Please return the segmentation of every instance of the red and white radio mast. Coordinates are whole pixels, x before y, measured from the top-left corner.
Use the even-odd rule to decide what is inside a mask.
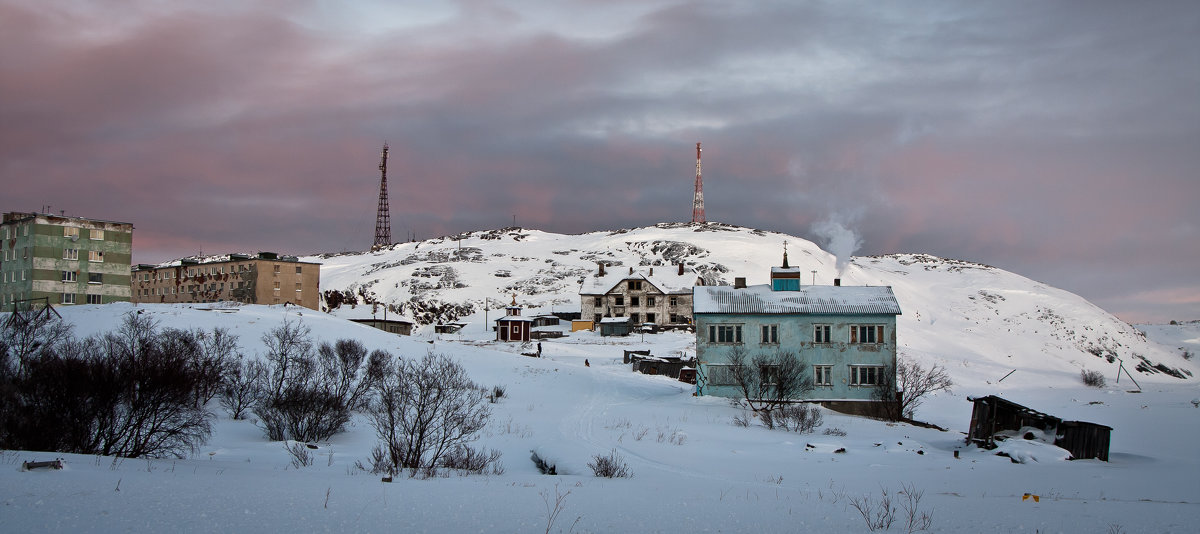
[[[696,166],[695,187],[693,204],[692,223],[706,223],[703,195],[701,168],[701,143],[696,142]]]

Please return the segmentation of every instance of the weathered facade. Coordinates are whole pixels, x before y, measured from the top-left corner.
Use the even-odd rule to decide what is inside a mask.
[[[407,336],[411,335],[414,323],[406,320],[384,319],[372,319],[349,319],[353,322],[366,325],[386,332]]]
[[[3,250],[0,254],[0,309],[8,310],[16,303],[30,299],[44,299],[54,305],[99,304],[130,301],[129,284],[133,225],[128,223],[37,213],[9,212],[4,215],[0,235]]]
[[[681,264],[673,268],[647,268],[643,271],[629,267],[628,272],[618,269],[608,273],[601,263],[597,272],[585,278],[580,290],[581,304],[581,319],[590,320],[599,325],[602,319],[608,317],[618,318],[625,317],[633,324],[651,323],[660,325],[689,324],[692,320],[692,301],[693,287],[702,284],[703,280],[693,271],[687,269]]]
[[[293,304],[316,310],[319,306],[319,289],[320,263],[300,262],[294,257],[262,252],[256,255],[235,254],[204,260],[185,259],[166,265],[137,265],[132,272],[131,290],[133,302],[159,303],[201,303],[231,301],[252,304]]]
[[[746,287],[740,278],[734,286],[696,287],[694,310],[697,338],[697,393],[735,398],[741,394],[729,372],[730,357],[736,349],[744,351],[749,359],[757,354],[789,353],[798,356],[808,367],[808,374],[815,386],[802,400],[819,401],[842,411],[870,412],[853,405],[872,402],[879,383],[895,384],[896,352],[896,316],[902,312],[890,287],[846,286],[800,286],[800,269],[788,267],[785,254],[783,267],[772,268],[771,284]]]

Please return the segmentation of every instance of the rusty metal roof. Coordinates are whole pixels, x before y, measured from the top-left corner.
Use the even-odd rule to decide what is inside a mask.
[[[728,286],[700,286],[694,288],[694,313],[755,314],[869,315],[898,315],[902,313],[892,289],[886,286],[804,286],[798,291],[774,291],[767,285],[757,285],[739,289]]]

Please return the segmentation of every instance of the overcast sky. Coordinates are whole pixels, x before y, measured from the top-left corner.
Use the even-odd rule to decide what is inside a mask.
[[[135,223],[134,263],[149,263],[193,254],[267,250],[294,254],[367,249],[373,242],[381,144],[390,142],[389,185],[394,239],[400,241],[512,225],[568,234],[691,219],[695,142],[703,142],[707,220],[796,234],[825,244],[815,229],[830,219],[859,232],[860,254],[925,253],[991,264],[1082,295],[1130,322],[1200,318],[1200,2],[1097,2],[903,2],[435,1],[343,1],[0,0],[0,210],[52,212]]]

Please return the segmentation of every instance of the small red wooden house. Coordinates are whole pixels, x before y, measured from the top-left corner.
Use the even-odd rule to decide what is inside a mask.
[[[516,304],[516,299],[514,295],[512,304],[507,307],[505,316],[496,320],[497,341],[504,341],[525,342],[531,340],[532,327],[534,322],[533,318],[521,316],[521,307]]]

